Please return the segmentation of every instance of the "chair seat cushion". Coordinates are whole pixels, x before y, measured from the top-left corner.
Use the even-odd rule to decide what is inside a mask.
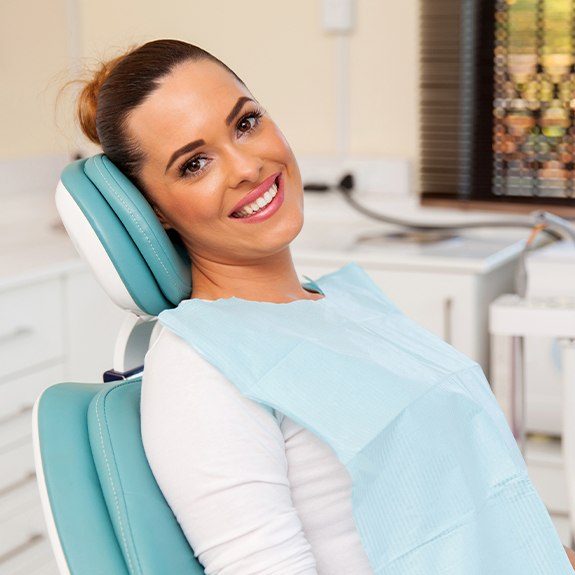
[[[88,426],[90,443],[103,494],[116,536],[130,573],[147,575],[172,574],[202,575],[205,571],[197,560],[174,515],[157,484],[147,461],[141,438],[140,413],[141,379],[140,378],[121,382],[96,394],[90,403],[88,410]]]

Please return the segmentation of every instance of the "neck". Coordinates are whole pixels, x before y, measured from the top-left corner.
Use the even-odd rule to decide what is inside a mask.
[[[303,288],[296,272],[289,248],[282,252],[258,261],[245,262],[223,263],[195,257],[191,268],[192,282],[192,292],[190,297],[211,300],[222,298],[236,297],[247,300],[283,303],[303,299],[320,299],[325,296],[319,293]]]

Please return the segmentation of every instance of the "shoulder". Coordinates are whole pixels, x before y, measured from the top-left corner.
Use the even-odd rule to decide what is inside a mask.
[[[158,334],[155,339],[151,344],[146,354],[144,365],[146,370],[149,367],[153,369],[161,364],[168,363],[172,363],[174,359],[179,363],[186,362],[190,362],[199,367],[203,367],[212,366],[198,352],[183,339],[168,328],[162,326]]]
[[[151,392],[156,389],[161,390],[162,395],[179,394],[179,390],[192,388],[199,391],[209,386],[210,390],[214,392],[225,390],[229,393],[233,393],[235,386],[225,378],[223,374],[183,339],[169,329],[162,327],[157,337],[152,343],[145,356],[142,383],[142,389]]]
[[[142,417],[148,417],[152,414],[166,413],[166,410],[175,415],[179,412],[185,413],[188,409],[202,409],[204,413],[215,412],[226,414],[242,412],[258,418],[273,416],[270,409],[249,399],[213,365],[186,341],[166,327],[162,327],[145,356],[142,383],[142,392],[141,403]]]

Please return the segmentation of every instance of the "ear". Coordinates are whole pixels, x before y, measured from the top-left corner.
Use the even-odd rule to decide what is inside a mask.
[[[161,211],[158,206],[154,205],[152,205],[152,207],[161,224],[164,228],[166,231],[173,228],[167,219]]]

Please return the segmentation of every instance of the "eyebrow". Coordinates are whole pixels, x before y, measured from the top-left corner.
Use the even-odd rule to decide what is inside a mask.
[[[177,158],[186,153],[190,152],[199,147],[205,144],[205,140],[201,139],[189,143],[180,148],[173,153],[168,162],[164,173],[166,173]],[[236,102],[231,111],[226,118],[225,123],[229,126],[240,111],[245,103],[249,101],[254,101],[253,99],[242,95]]]
[[[254,101],[250,98],[244,96],[239,98],[229,114],[226,119],[226,125],[229,126],[234,119],[242,108],[244,104],[249,101]]]
[[[170,167],[174,162],[177,158],[184,154],[192,151],[196,148],[201,146],[205,144],[205,140],[199,139],[201,140],[196,140],[185,145],[174,152],[171,157],[167,165],[165,171],[165,175]]]

